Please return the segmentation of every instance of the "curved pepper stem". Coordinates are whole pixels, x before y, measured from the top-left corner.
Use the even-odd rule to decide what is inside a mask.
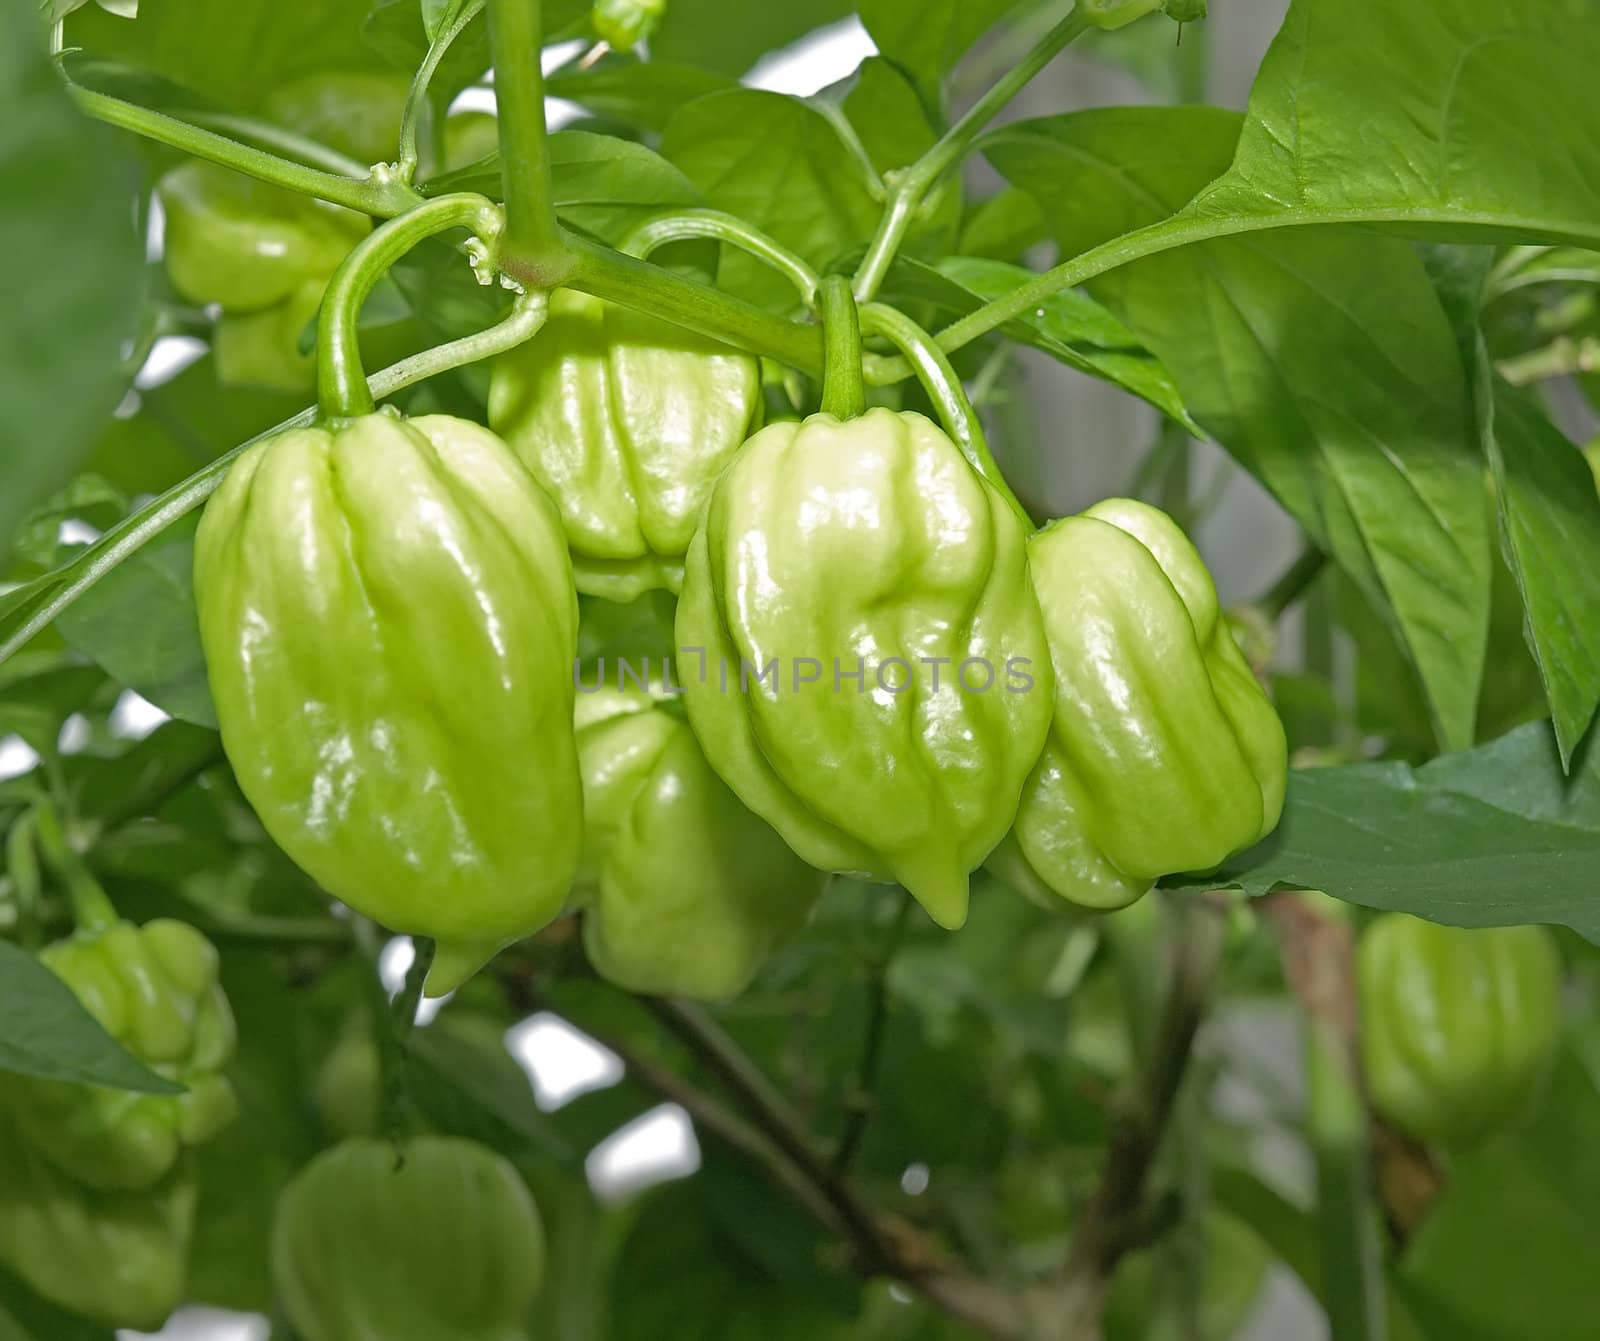
[[[53,868],[65,887],[77,930],[84,934],[98,933],[116,924],[120,919],[104,890],[92,874],[67,837],[54,806],[42,801],[33,812],[38,845],[49,865]]]
[[[379,226],[349,253],[330,281],[324,297],[319,325],[317,353],[319,409],[325,419],[353,418],[373,412],[374,402],[361,365],[358,334],[359,318],[364,302],[378,279],[419,241],[456,227],[469,227],[483,243],[492,249],[504,223],[501,209],[485,197],[467,192],[438,197]]]
[[[821,281],[817,290],[818,304],[824,332],[825,352],[822,411],[841,420],[856,418],[866,409],[862,367],[861,323],[849,280],[842,276],[831,276]]]
[[[807,307],[814,306],[819,280],[815,271],[806,261],[765,233],[733,215],[710,209],[693,209],[654,218],[641,225],[627,236],[619,249],[625,254],[647,259],[659,247],[678,240],[707,238],[736,247],[767,265],[790,281]]]
[[[1032,530],[1033,522],[1011,489],[990,452],[978,416],[946,354],[926,331],[899,311],[886,305],[871,303],[860,309],[861,326],[867,333],[884,337],[904,354],[939,413],[946,430],[979,475],[992,485]]]

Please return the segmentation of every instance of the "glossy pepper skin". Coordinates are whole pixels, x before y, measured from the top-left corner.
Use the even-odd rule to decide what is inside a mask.
[[[1164,874],[1208,869],[1271,832],[1281,813],[1286,773],[1286,742],[1281,724],[1228,630],[1207,568],[1179,527],[1161,511],[1133,500],[1112,499],[1050,525],[1028,542],[1033,579],[1042,606],[1055,674],[1055,706],[1048,741],[1028,780],[1012,831],[989,866],[1026,894],[1096,909],[1120,908],[1141,896]]]
[[[768,427],[752,438],[717,484],[702,527],[691,546],[677,624],[679,675],[692,724],[713,767],[748,807],[767,820],[802,858],[819,868],[902,883],[940,924],[954,929],[966,920],[969,875],[1009,829],[1023,784],[1044,742],[1052,710],[1051,673],[1041,614],[1028,579],[1024,524],[935,424],[920,415],[874,409],[843,423],[827,414]],[[761,676],[775,659],[776,680]]]
[[[270,1261],[274,1286],[303,1341],[354,1341],[357,1337],[392,1341],[528,1341],[525,1319],[543,1281],[544,1234],[535,1202],[513,1166],[485,1147],[457,1138],[422,1137],[404,1146],[402,1163],[392,1142],[368,1139],[348,1140],[316,1158],[297,1175],[279,1198],[272,1231]]]
[[[206,937],[183,922],[162,919],[139,926],[120,921],[97,933],[77,935],[45,948],[38,957],[68,985],[105,1030],[158,1074],[187,1086],[181,1095],[160,1095],[19,1076],[0,1076],[0,1100],[10,1104],[22,1137],[72,1181],[101,1191],[135,1191],[151,1187],[172,1173],[186,1148],[213,1139],[237,1114],[237,1100],[222,1070],[233,1056],[236,1038],[232,1013],[218,980],[218,954]]]
[[[164,261],[173,286],[185,300],[200,304],[218,303],[227,313],[258,311],[285,302],[309,279],[324,283],[370,226],[365,216],[266,184],[215,164],[192,160],[168,171],[155,186],[165,214]]]
[[[586,801],[585,859],[575,892],[585,909],[583,928],[588,957],[599,974],[629,991],[717,1000],[743,992],[772,950],[801,927],[821,894],[826,877],[799,859],[768,824],[748,810],[711,770],[688,723],[664,710],[645,692],[605,688],[580,694],[577,705],[578,747]]]
[[[1555,1053],[1561,1030],[1561,965],[1555,942],[1542,926],[1465,929],[1439,925],[1394,912],[1376,917],[1361,934],[1357,962],[1363,1064],[1374,1111],[1417,1141],[1468,1147],[1523,1116],[1536,1098]]]
[[[197,534],[194,576],[201,636],[224,746],[243,791],[278,844],[331,894],[395,930],[434,937],[440,944],[427,989],[436,995],[455,987],[503,945],[537,930],[560,912],[577,863],[583,816],[572,724],[577,611],[566,551],[553,506],[496,437],[475,424],[441,415],[405,420],[381,412],[329,429],[294,430],[267,440],[241,456],[208,506]]]
[[[0,1103],[0,1263],[42,1297],[103,1325],[156,1333],[186,1295],[188,1257],[198,1192],[187,1155],[159,1183],[135,1192],[90,1189],[69,1176],[22,1132],[10,1107]]]
[[[649,588],[681,586],[683,558],[713,484],[756,424],[763,404],[759,361],[676,328],[566,288],[551,295],[548,321],[533,338],[495,361],[491,379],[488,421],[559,504],[580,592],[628,602]]]

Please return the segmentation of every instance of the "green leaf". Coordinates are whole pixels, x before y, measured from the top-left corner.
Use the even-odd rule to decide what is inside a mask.
[[[858,147],[846,142],[826,115],[802,101],[777,93],[740,89],[699,99],[674,114],[663,136],[662,152],[694,183],[713,207],[741,216],[821,269],[845,252],[866,245],[875,230],[882,207],[873,170]],[[779,311],[794,307],[795,294],[786,280],[744,254],[724,248],[719,275],[720,286]]]
[[[67,642],[100,665],[111,676],[172,716],[203,726],[216,727],[216,719],[207,684],[192,579],[194,525],[181,523],[135,553],[58,617],[56,625]]]
[[[1406,912],[1441,923],[1469,927],[1546,923],[1567,926],[1600,944],[1600,900],[1595,893],[1595,870],[1600,858],[1600,750],[1589,749],[1566,778],[1550,724],[1538,721],[1474,750],[1440,757],[1418,768],[1391,762],[1291,772],[1283,820],[1274,836],[1225,866],[1220,878],[1257,895],[1280,885],[1317,889],[1365,907]]]
[[[78,11],[67,21],[67,43],[82,46],[97,59],[114,60],[159,74],[222,106],[240,110],[253,108],[266,93],[296,77],[326,69],[353,70],[384,68],[382,57],[361,39],[368,5],[341,0],[300,0],[287,6],[278,0],[139,0],[137,18],[119,18],[93,6]],[[420,32],[420,18],[416,0],[405,1]]]
[[[1113,271],[1090,285],[1170,370],[1193,417],[1264,484],[1353,579],[1390,624],[1422,678],[1440,741],[1449,749],[1471,744],[1488,618],[1490,556],[1481,456],[1473,438],[1467,382],[1453,333],[1417,253],[1405,242],[1331,229],[1301,229],[1190,245]],[[1210,109],[1105,109],[1004,128],[986,142],[986,153],[1005,176],[1035,191],[1066,255],[1160,219],[1227,161],[1238,122],[1231,114]]]
[[[132,225],[135,179],[132,163],[109,130],[92,124],[74,108],[44,48],[38,18],[29,5],[6,5],[0,12],[0,104],[7,110],[0,131],[0,254],[8,259],[0,283],[0,531],[0,554],[8,551],[14,528],[37,504],[69,481],[124,387],[123,349],[136,327],[143,270],[140,240]]]
[[[445,0],[437,16],[438,28],[428,22],[428,8],[436,0],[424,0],[420,8],[417,0],[379,0],[362,26],[364,42],[395,68],[410,74],[422,63],[439,31],[455,18],[461,7],[455,0]],[[464,89],[478,81],[491,64],[488,24],[482,12],[459,33],[440,63],[429,86],[430,97],[441,108]]]
[[[1587,462],[1530,398],[1497,380],[1483,389],[1485,446],[1496,477],[1507,556],[1522,595],[1529,639],[1548,697],[1564,765],[1568,763],[1595,715],[1600,698],[1600,520],[1600,500]]]
[[[1600,240],[1600,179],[1590,165],[1592,147],[1600,137],[1600,101],[1595,98],[1594,73],[1600,66],[1600,29],[1592,10],[1567,0],[1444,0],[1398,5],[1389,0],[1296,0],[1259,70],[1233,167],[1182,213],[1188,221],[1214,222],[1226,231],[1284,223],[1374,221],[1413,235],[1425,230],[1457,238],[1543,239],[1591,246]]]
[[[0,941],[0,1016],[7,1024],[0,1036],[0,1070],[75,1083],[95,1084],[148,1094],[178,1094],[183,1087],[154,1073],[110,1036],[59,977],[32,956],[5,941]]]
[[[552,74],[545,82],[547,95],[576,102],[591,112],[659,133],[679,107],[697,98],[732,88],[735,82],[727,76],[688,65],[666,63],[656,60],[608,59],[586,69],[568,68]]]
[[[41,1299],[0,1268],[0,1341],[115,1341],[111,1329],[69,1313]]]
[[[1001,332],[1040,349],[1072,367],[1119,386],[1145,400],[1199,437],[1203,433],[1184,407],[1171,373],[1114,314],[1081,290],[1061,290]],[[973,296],[972,310],[1015,289],[1032,278],[1032,272],[1023,267],[976,257],[949,257],[939,263],[939,271]]]
[[[1600,1094],[1578,1064],[1568,1056],[1558,1067],[1540,1115],[1530,1127],[1452,1161],[1448,1186],[1411,1242],[1397,1278],[1403,1297],[1429,1336],[1476,1341],[1567,1341],[1592,1331],[1596,1298],[1593,1265],[1600,1257],[1600,1223],[1592,1213],[1600,1194],[1600,1166],[1592,1155],[1600,1145]]]
[[[938,103],[940,82],[978,38],[1020,5],[1022,0],[862,0],[858,7],[863,23],[883,55],[912,74],[930,106]]]
[[[663,22],[650,41],[651,60],[691,65],[734,78],[743,75],[754,63],[822,26],[846,18],[854,8],[853,0],[784,0],[780,3],[730,3],[726,0],[669,0]]]

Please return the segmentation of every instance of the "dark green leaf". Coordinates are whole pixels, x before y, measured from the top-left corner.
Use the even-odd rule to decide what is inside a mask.
[[[66,641],[102,666],[112,677],[170,714],[202,726],[216,727],[200,643],[192,576],[194,526],[180,524],[137,552],[60,615],[56,623]]]
[[[726,0],[670,0],[662,24],[650,41],[651,59],[700,67],[730,77],[742,76],[755,62],[821,26],[846,18],[854,7],[852,0],[784,0],[780,3],[751,3],[731,4]]]
[[[733,87],[735,82],[726,76],[691,66],[665,63],[655,60],[644,62],[621,58],[603,61],[587,69],[570,68],[554,74],[546,81],[546,94],[576,102],[589,111],[660,133],[676,110],[694,99]]]
[[[0,1341],[115,1341],[111,1329],[68,1313],[40,1299],[0,1268]]]
[[[1471,744],[1488,617],[1489,545],[1481,454],[1473,438],[1467,381],[1451,328],[1416,251],[1402,241],[1327,229],[1299,229],[1195,244],[1113,271],[1091,287],[1169,368],[1194,418],[1264,483],[1322,547],[1333,555],[1390,623],[1422,677],[1441,742],[1455,749]],[[990,139],[987,153],[1006,176],[1036,192],[1067,255],[1162,218],[1228,161],[1238,121],[1229,112],[1183,109],[1110,109],[1006,127]]]
[[[1495,473],[1508,559],[1523,597],[1530,645],[1540,668],[1564,762],[1569,760],[1593,719],[1600,699],[1600,540],[1600,502],[1587,461],[1529,398],[1499,381],[1482,388],[1482,399],[1493,406],[1483,421],[1485,444]]]
[[[8,259],[0,280],[0,528],[0,553],[8,552],[15,527],[36,505],[68,481],[94,441],[92,436],[121,393],[127,374],[124,348],[137,328],[142,271],[140,238],[132,225],[135,180],[132,163],[109,131],[90,122],[74,108],[42,44],[42,30],[30,6],[13,4],[0,8],[0,104],[7,110],[0,131],[0,254]]]
[[[739,215],[820,268],[872,238],[882,207],[874,172],[859,145],[849,144],[825,114],[799,100],[775,93],[741,89],[699,99],[680,110],[667,125],[661,151],[693,182],[712,206]],[[719,285],[776,310],[790,310],[798,301],[788,281],[744,254],[724,249],[719,276]]]
[[[937,105],[941,80],[980,36],[1021,4],[1021,0],[861,0],[859,7],[862,21],[883,55],[912,74],[930,104]]]
[[[1594,871],[1600,859],[1600,750],[1582,751],[1568,780],[1549,724],[1539,721],[1469,752],[1443,756],[1417,769],[1398,762],[1307,770],[1291,774],[1283,822],[1271,838],[1225,867],[1222,877],[1258,894],[1281,884],[1323,890],[1341,899],[1377,909],[1404,911],[1442,923],[1470,927],[1540,923],[1563,925],[1600,944],[1600,898],[1596,898]]]
[[[0,941],[0,1018],[7,1024],[0,1036],[0,1070],[51,1079],[99,1085],[152,1094],[179,1094],[184,1088],[154,1073],[119,1045],[88,1012],[62,980],[32,956],[5,941]]]

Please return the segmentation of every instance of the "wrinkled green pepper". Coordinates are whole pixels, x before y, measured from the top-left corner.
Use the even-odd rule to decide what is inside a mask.
[[[818,868],[901,882],[942,926],[957,927],[966,919],[969,875],[1008,830],[1025,780],[1044,743],[1053,703],[1049,648],[1028,576],[1025,525],[936,425],[920,415],[878,408],[843,423],[828,414],[771,426],[754,436],[719,480],[690,552],[677,622],[678,670],[692,724],[712,765],[744,803],[772,824],[797,854]]]
[[[570,545],[578,590],[622,602],[653,587],[680,587],[683,557],[712,486],[757,421],[763,403],[759,361],[669,325],[564,288],[551,295],[549,318],[535,337],[494,361],[488,420],[558,503]]]
[[[366,1337],[388,1341],[528,1341],[526,1318],[542,1284],[545,1239],[537,1207],[522,1179],[508,1162],[483,1146],[458,1138],[424,1137],[410,1141],[400,1152],[388,1140],[352,1139],[324,1153],[301,1170],[279,1198],[272,1231],[270,1262],[275,1287],[299,1336],[306,1341],[346,1341]]]
[[[157,1332],[186,1295],[188,1257],[197,1203],[196,1187],[188,1155],[159,1183],[134,1193],[87,1188],[70,1177],[24,1135],[9,1107],[0,1103],[0,1263],[43,1298],[105,1326]]]
[[[602,976],[633,992],[724,999],[743,991],[772,950],[801,927],[821,893],[826,878],[794,855],[771,827],[743,806],[711,769],[687,723],[661,707],[647,692],[604,687],[580,693],[577,705],[578,751],[585,788],[585,854],[575,894],[584,908],[584,938],[590,961]]]
[[[197,534],[194,575],[201,637],[223,742],[240,785],[275,841],[331,894],[397,931],[434,937],[440,944],[427,989],[435,995],[454,988],[503,945],[537,930],[561,912],[579,854],[583,810],[572,728],[577,611],[565,546],[552,504],[496,437],[476,424],[440,415],[407,420],[380,412],[331,429],[297,429],[269,439],[242,455],[207,508]]]
[[[219,305],[227,312],[251,312],[275,306],[292,297],[307,280],[323,284],[370,227],[367,217],[251,178],[219,165],[193,160],[172,169],[157,182],[156,192],[165,213],[164,262],[175,289],[188,302]]]
[[[1055,674],[1055,709],[1048,742],[1029,778],[1012,832],[990,862],[991,869],[1026,894],[1098,909],[1114,909],[1136,900],[1164,874],[1207,870],[1268,834],[1279,819],[1287,774],[1284,729],[1229,632],[1206,566],[1183,533],[1162,511],[1138,502],[1112,498],[1043,529],[1028,543],[1033,579],[1042,606]]]
[[[218,979],[218,952],[204,936],[185,923],[162,919],[139,926],[120,921],[97,933],[79,934],[45,948],[38,958],[66,983],[104,1029],[158,1074],[187,1086],[181,1095],[158,1095],[23,1076],[0,1076],[0,1100],[10,1104],[23,1137],[73,1181],[100,1190],[137,1190],[151,1187],[171,1173],[186,1148],[212,1139],[237,1115],[237,1100],[223,1070],[235,1051],[235,1023]]]
[[[1550,932],[1538,925],[1464,930],[1393,912],[1374,919],[1362,932],[1357,953],[1362,1059],[1374,1111],[1417,1141],[1468,1146],[1523,1117],[1538,1095],[1557,1048],[1561,1029],[1561,964]]]

